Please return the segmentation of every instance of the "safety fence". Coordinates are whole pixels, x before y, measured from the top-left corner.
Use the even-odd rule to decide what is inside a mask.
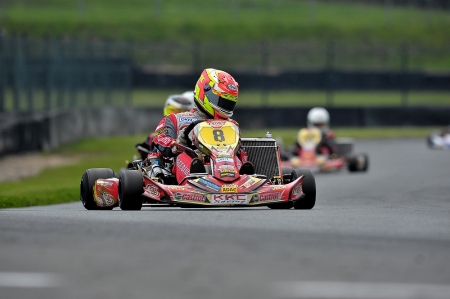
[[[130,48],[126,43],[96,41],[86,41],[38,39],[22,37],[10,37],[0,35],[0,112],[21,112],[46,111],[58,109],[71,109],[79,107],[93,107],[103,105],[125,105],[131,102],[132,67]]]

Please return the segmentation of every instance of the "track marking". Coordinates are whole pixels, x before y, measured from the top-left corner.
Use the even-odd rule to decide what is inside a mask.
[[[0,287],[25,288],[48,288],[57,287],[61,286],[64,282],[63,278],[59,275],[52,273],[26,272],[0,272]]]
[[[301,282],[297,281],[288,282],[288,281],[274,283],[273,293],[276,298],[310,298],[335,299],[339,298],[354,299],[415,299],[419,298],[436,299],[446,299],[450,298],[450,285],[428,284],[402,283],[379,283],[357,282],[335,282],[313,281],[305,281]]]

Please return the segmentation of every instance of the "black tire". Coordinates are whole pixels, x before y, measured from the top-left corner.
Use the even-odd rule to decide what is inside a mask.
[[[352,172],[364,172],[368,170],[369,162],[368,156],[365,154],[356,154],[349,157],[348,160],[347,166],[349,171]]]
[[[289,166],[282,166],[282,171],[281,175],[283,179],[283,183],[286,184],[287,184],[293,181],[292,178],[292,176],[293,168]]]
[[[93,189],[96,179],[105,179],[115,177],[115,174],[113,170],[108,168],[93,168],[85,171],[82,177],[80,184],[80,199],[84,207],[88,210],[110,210],[114,208],[114,206],[108,207],[101,207],[97,206],[94,200],[93,193]]]
[[[288,166],[282,166],[282,172],[281,174],[283,178],[283,183],[286,184],[292,182],[292,174],[293,170],[292,167]],[[269,205],[267,206],[271,209],[290,209],[293,207],[293,203],[291,202],[281,202],[283,203],[278,203]]]
[[[119,185],[119,207],[123,210],[141,210],[142,206],[142,199],[141,195],[143,194],[143,182],[142,173],[138,170],[124,170],[120,172]]]
[[[294,202],[294,209],[311,209],[315,206],[316,198],[316,187],[314,175],[312,174],[311,170],[307,169],[298,168],[293,171],[292,175],[294,180],[298,178],[303,175],[305,176],[302,187],[304,194],[305,192],[305,196],[301,199]]]

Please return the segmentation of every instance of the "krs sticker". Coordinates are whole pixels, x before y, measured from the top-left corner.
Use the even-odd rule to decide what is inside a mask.
[[[211,204],[248,204],[248,198],[246,194],[211,194],[210,196],[210,200]]]

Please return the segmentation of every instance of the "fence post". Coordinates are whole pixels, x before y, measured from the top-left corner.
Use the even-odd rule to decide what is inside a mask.
[[[409,53],[408,46],[406,43],[401,46],[401,62],[402,84],[402,89],[401,104],[404,108],[408,106],[408,96],[409,86],[408,75]]]
[[[128,62],[126,66],[125,67],[125,105],[128,106],[132,105],[132,92],[133,70],[133,53],[134,45],[132,41],[130,41],[126,43],[126,49],[125,49],[127,61]]]
[[[4,42],[5,37],[4,36],[2,32],[0,32],[0,112],[4,112],[5,111],[6,89],[5,78],[6,80],[6,58]]]
[[[200,41],[196,40],[195,39],[192,45],[192,61],[193,73],[196,74],[197,72],[201,72],[200,68],[201,64],[201,50]]]
[[[26,83],[25,83],[27,91],[27,109],[29,112],[33,112],[35,107],[34,106],[34,82],[33,73],[32,73],[34,68],[33,67],[29,53],[29,45],[31,41],[27,36],[23,41],[24,64],[23,75],[26,79]]]
[[[334,62],[335,48],[334,41],[332,40],[327,43],[326,54],[326,89],[327,87],[326,104],[327,106],[331,106],[333,105],[333,101],[334,91],[333,86],[334,66]]]
[[[393,3],[392,5],[392,0],[385,0],[385,12],[386,18],[385,16],[386,22],[386,27],[391,27],[392,23],[392,9]]]
[[[316,14],[317,8],[316,10],[317,4],[317,0],[308,0],[309,16],[310,24],[314,24],[316,20]]]
[[[260,73],[261,95],[261,104],[264,108],[268,106],[269,98],[269,87],[267,83],[268,70],[269,56],[268,46],[266,41],[262,41],[261,44],[261,64]]]

